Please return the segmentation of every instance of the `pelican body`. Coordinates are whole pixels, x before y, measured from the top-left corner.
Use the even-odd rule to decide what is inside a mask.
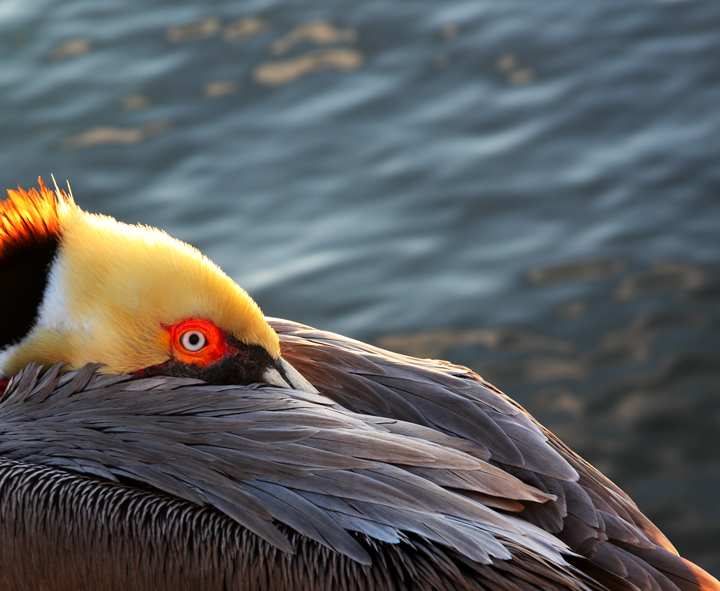
[[[41,182],[39,191],[14,191],[0,207],[0,455],[0,590],[283,590],[452,591],[457,590],[720,591],[720,582],[678,555],[673,546],[622,491],[543,428],[516,403],[466,368],[439,361],[414,359],[288,321],[264,317],[249,296],[199,252],[157,230],[126,225],[81,211],[66,192],[47,190]]]

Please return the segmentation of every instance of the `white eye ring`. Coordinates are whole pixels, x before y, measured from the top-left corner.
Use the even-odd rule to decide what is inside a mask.
[[[181,335],[179,341],[181,346],[188,351],[193,352],[198,352],[207,345],[207,339],[203,332],[196,330],[189,330]]]

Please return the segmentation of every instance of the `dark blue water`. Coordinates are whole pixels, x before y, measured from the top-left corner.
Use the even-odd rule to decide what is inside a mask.
[[[550,0],[543,2],[423,1],[407,2],[185,2],[0,0],[0,186],[33,185],[38,175],[70,180],[77,200],[84,208],[159,227],[200,247],[255,296],[265,311],[421,356],[444,357],[473,367],[523,404],[570,445],[621,485],[687,557],[720,576],[720,5],[716,2],[627,2]]]

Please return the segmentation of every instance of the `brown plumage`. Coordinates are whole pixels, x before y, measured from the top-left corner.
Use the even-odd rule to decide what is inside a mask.
[[[717,580],[675,554],[670,543],[619,489],[543,429],[518,405],[465,368],[439,362],[409,358],[294,323],[270,319],[279,336],[283,356],[318,389],[319,394],[266,386],[213,386],[186,379],[165,377],[134,380],[126,376],[93,375],[93,367],[62,376],[57,365],[44,374],[31,367],[12,380],[0,402],[0,589],[95,589],[436,590],[472,589],[529,591],[533,589],[679,591],[720,590]]]

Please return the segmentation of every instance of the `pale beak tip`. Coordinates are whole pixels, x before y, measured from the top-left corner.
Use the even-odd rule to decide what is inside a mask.
[[[311,384],[291,365],[285,361],[282,357],[278,357],[274,366],[267,369],[263,375],[263,380],[267,383],[275,386],[303,391],[315,394],[319,393],[317,389]]]
[[[263,382],[268,384],[282,388],[291,388],[290,384],[287,383],[282,377],[278,370],[273,367],[268,367],[270,368],[266,369],[262,376]]]

